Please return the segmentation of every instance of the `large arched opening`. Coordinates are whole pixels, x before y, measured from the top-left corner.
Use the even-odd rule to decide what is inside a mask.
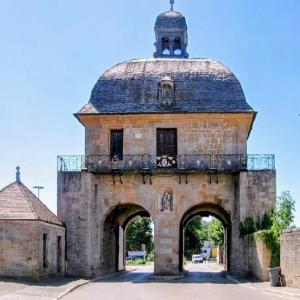
[[[231,222],[230,215],[221,207],[215,204],[206,204],[200,204],[193,207],[188,210],[184,215],[181,220],[180,226],[179,245],[179,271],[182,272],[185,270],[184,266],[185,242],[185,230],[187,226],[195,217],[199,216],[203,218],[210,218],[219,220],[222,224],[224,229],[224,241],[222,258],[222,262],[225,271],[230,271],[230,256],[231,234]],[[199,254],[201,252],[199,248]]]
[[[102,272],[105,274],[115,273],[126,269],[126,257],[128,257],[128,252],[126,248],[126,229],[130,223],[134,221],[136,217],[146,218],[150,218],[150,213],[145,209],[141,206],[134,204],[121,204],[112,208],[106,216],[103,229],[102,252],[103,253],[101,265]],[[141,247],[140,251],[146,250]]]

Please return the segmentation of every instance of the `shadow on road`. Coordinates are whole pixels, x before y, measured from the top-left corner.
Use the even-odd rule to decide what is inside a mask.
[[[0,283],[12,283],[28,285],[33,286],[42,286],[40,287],[47,286],[58,287],[66,285],[80,279],[82,279],[78,277],[72,277],[56,278],[52,278],[42,279],[38,281],[33,279],[27,278],[20,278],[16,277],[8,278],[0,277]]]
[[[224,271],[218,271],[210,270],[206,267],[192,268],[192,270],[186,272],[185,276],[181,278],[161,277],[163,276],[158,277],[154,276],[153,272],[153,268],[146,267],[142,268],[137,268],[136,270],[124,273],[121,273],[106,277],[95,282],[129,282],[137,284],[142,283],[161,283],[184,284],[198,283],[227,284],[236,284],[236,283],[227,279],[226,276],[227,273]]]

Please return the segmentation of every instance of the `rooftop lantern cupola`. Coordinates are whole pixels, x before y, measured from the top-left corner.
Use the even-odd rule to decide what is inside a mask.
[[[189,55],[186,51],[188,43],[187,26],[185,18],[181,13],[174,11],[174,0],[170,0],[171,7],[170,10],[159,15],[157,18],[154,30],[155,30],[156,41],[155,43],[156,51],[154,54],[154,58],[188,58]]]

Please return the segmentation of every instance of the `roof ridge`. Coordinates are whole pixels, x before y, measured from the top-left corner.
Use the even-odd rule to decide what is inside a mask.
[[[24,219],[24,215],[28,214],[27,215],[26,220],[29,214],[30,216],[28,219],[47,222],[48,223],[56,225],[63,226],[62,222],[55,213],[50,210],[24,183],[16,181],[8,185],[2,189],[3,193],[0,194],[0,200],[8,201],[10,206],[8,206],[11,210],[11,214],[17,214],[20,218],[12,218],[15,219]],[[20,200],[22,201],[24,207],[17,206]],[[4,219],[8,219],[5,216],[6,213],[4,211]]]
[[[32,203],[28,197],[27,198],[26,192],[28,192],[28,191],[32,194],[33,194],[34,197],[36,197],[22,182],[18,183],[17,181],[17,183],[21,188],[21,190],[24,196],[24,198],[28,204],[33,214],[36,216],[37,220],[41,220],[39,216],[35,210]]]
[[[22,184],[26,191],[27,192],[29,192],[38,203],[39,205],[43,206],[44,210],[45,209],[59,219],[56,215],[57,214],[55,214],[44,204],[42,200],[41,200],[28,188],[23,184]],[[34,209],[33,207],[33,212],[36,213],[39,220],[42,220],[35,210]],[[32,206],[32,202],[30,202],[31,204]]]
[[[2,192],[9,187],[14,184],[18,182],[17,181],[13,181],[15,182],[12,182],[5,186],[1,189],[0,188],[0,192]]]

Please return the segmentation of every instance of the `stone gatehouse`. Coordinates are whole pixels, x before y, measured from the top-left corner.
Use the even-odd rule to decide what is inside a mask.
[[[219,62],[208,59],[190,59],[187,50],[188,40],[186,20],[182,14],[171,10],[159,15],[155,23],[156,50],[152,59],[131,60],[117,64],[102,74],[92,91],[90,100],[75,116],[85,128],[85,156],[58,156],[58,214],[67,227],[68,275],[96,276],[110,273],[124,269],[124,231],[129,221],[137,215],[152,217],[154,225],[155,265],[154,273],[158,274],[179,275],[183,270],[183,229],[190,219],[197,215],[213,215],[221,220],[225,229],[226,243],[225,248],[227,269],[238,273],[245,269],[239,230],[240,221],[248,216],[257,217],[271,210],[275,202],[275,176],[274,155],[252,155],[247,153],[247,142],[257,113],[247,102],[240,83],[231,70]]]

